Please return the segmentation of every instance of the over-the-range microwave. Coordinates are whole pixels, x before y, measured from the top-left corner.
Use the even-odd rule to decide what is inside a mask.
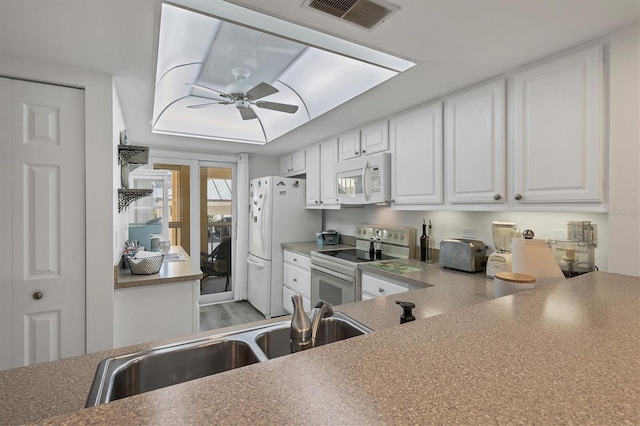
[[[339,203],[343,205],[356,205],[386,203],[390,202],[390,153],[383,152],[344,161],[337,164],[336,171],[337,195]]]

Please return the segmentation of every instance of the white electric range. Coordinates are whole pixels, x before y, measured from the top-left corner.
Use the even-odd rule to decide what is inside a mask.
[[[321,301],[335,305],[343,304],[361,300],[361,273],[357,265],[364,263],[385,260],[410,258],[412,244],[415,244],[415,228],[363,224],[356,227],[356,244],[355,248],[329,249],[311,252],[311,303],[314,307],[317,302]],[[376,256],[374,246],[374,253],[370,253],[370,245],[371,241],[380,245],[380,254]]]

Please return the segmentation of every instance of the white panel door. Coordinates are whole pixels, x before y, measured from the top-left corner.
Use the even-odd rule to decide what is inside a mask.
[[[449,203],[505,203],[505,126],[504,115],[505,81],[502,79],[447,98],[445,121],[445,137],[447,188]]]
[[[13,260],[13,366],[22,366],[81,354],[85,353],[85,210],[84,90],[18,81],[12,81],[12,162],[13,192],[12,196],[13,250],[16,255]]]
[[[601,202],[604,175],[603,46],[597,45],[515,75],[515,199],[520,203],[540,203]]]
[[[5,205],[12,198],[12,166],[11,162],[12,156],[11,129],[11,80],[0,78],[0,199],[5,202],[0,223],[0,233],[3,242],[0,246],[0,343],[0,370],[13,368],[12,339],[13,331],[12,327],[13,319],[13,280],[12,276],[13,248],[11,244],[12,238],[12,210]]]
[[[391,154],[391,177],[393,207],[403,208],[407,206],[416,206],[434,204],[441,204],[443,200],[443,155],[442,102],[437,102],[394,118],[389,121],[389,134]]]
[[[337,196],[337,184],[335,172],[335,167],[338,161],[338,143],[336,138],[320,143],[320,150],[321,160],[320,158],[321,202],[323,208],[339,208]]]

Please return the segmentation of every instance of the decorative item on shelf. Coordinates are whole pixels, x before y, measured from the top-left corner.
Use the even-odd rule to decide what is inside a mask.
[[[146,275],[158,273],[162,266],[164,255],[159,252],[138,252],[135,256],[128,259],[129,267],[133,275]]]
[[[126,130],[122,130],[120,134],[120,144],[118,147],[118,163],[121,168],[121,189],[118,190],[118,214],[125,209],[134,201],[143,197],[148,196],[153,194],[153,190],[149,189],[129,189],[129,173],[139,167],[148,163],[149,147],[128,145],[127,135]]]
[[[146,196],[149,196],[153,194],[153,189],[118,189],[119,202],[118,205],[118,213],[122,212],[125,209],[134,201]]]

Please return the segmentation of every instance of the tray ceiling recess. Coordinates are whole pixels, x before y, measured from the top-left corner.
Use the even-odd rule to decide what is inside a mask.
[[[406,70],[414,66],[414,62],[353,43],[220,0],[176,0],[162,4],[152,126],[152,132],[157,133],[254,144],[266,144]]]

